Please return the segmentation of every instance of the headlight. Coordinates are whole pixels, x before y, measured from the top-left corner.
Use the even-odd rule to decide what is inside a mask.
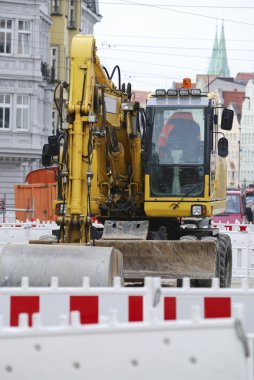
[[[202,216],[206,214],[206,206],[202,205],[193,205],[191,208],[191,212],[192,216]]]
[[[155,91],[155,95],[158,96],[166,96],[166,90],[164,89],[158,89]]]
[[[201,96],[201,90],[199,89],[191,89],[190,92],[192,96]]]
[[[132,102],[125,102],[127,103],[122,103],[121,106],[121,110],[124,111],[133,111],[134,109],[134,103]]]
[[[179,92],[179,96],[189,96],[189,90],[187,89],[180,89]]]
[[[177,96],[178,94],[177,90],[173,89],[168,89],[167,91],[167,95],[170,96]]]

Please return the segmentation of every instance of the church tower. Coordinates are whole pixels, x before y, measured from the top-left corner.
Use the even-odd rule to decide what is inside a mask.
[[[208,74],[211,75],[216,75],[222,77],[228,77],[230,76],[230,72],[228,64],[225,36],[224,27],[224,22],[222,25],[220,39],[218,44],[217,27],[216,29],[216,33],[212,52],[209,64],[208,70]]]

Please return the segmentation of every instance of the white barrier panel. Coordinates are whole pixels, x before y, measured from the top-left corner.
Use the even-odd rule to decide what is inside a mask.
[[[62,326],[53,329],[41,327],[35,315],[33,328],[27,328],[27,315],[21,315],[19,328],[0,328],[0,380],[43,380],[47,379],[62,380],[84,379],[89,380],[103,379],[108,380],[141,380],[167,379],[190,380],[252,380],[252,364],[247,339],[243,332],[240,319],[216,320],[202,320],[195,310],[191,321],[171,322],[157,321],[154,315],[150,315],[150,319],[146,323],[118,324],[114,314],[101,325],[81,326],[79,322],[79,316],[77,312],[71,314],[71,326]]]
[[[233,261],[233,265],[232,276],[235,278],[254,278],[254,224],[244,224],[214,223],[213,226],[218,227],[221,232],[226,234],[230,236],[232,244]]]
[[[66,288],[58,287],[57,277],[52,279],[51,287],[47,288],[34,288],[28,287],[28,278],[23,278],[21,288],[0,288],[0,314],[3,318],[3,322],[5,326],[17,326],[19,315],[23,313],[29,314],[29,323],[31,326],[33,313],[40,313],[41,317],[41,321],[44,326],[55,326],[60,324],[61,315],[68,315],[73,311],[79,311],[82,324],[93,324],[98,323],[103,316],[108,314],[113,309],[117,311],[119,321],[124,322],[140,322],[146,320],[152,303],[152,289],[153,283],[152,279],[147,279],[145,288],[127,288],[121,287],[121,283],[119,278],[115,278],[114,287],[102,288],[89,287],[88,279],[85,278],[83,282],[84,286],[80,288]]]
[[[218,222],[220,223],[212,223],[212,226],[215,227],[219,228],[220,231],[228,231],[241,232],[245,231],[250,232],[254,232],[254,224],[250,223],[246,224],[247,223],[235,223],[233,224],[228,222],[226,223]]]
[[[58,326],[62,315],[69,316],[72,311],[79,311],[82,324],[96,324],[114,309],[120,322],[146,322],[149,318],[150,311],[153,310],[159,320],[183,320],[191,318],[191,308],[194,304],[199,307],[202,317],[206,319],[227,318],[232,317],[232,304],[241,303],[245,308],[244,325],[247,333],[254,333],[254,290],[244,285],[240,288],[234,289],[219,289],[217,279],[213,279],[213,288],[189,288],[189,279],[184,279],[184,288],[171,288],[161,287],[160,278],[146,278],[144,288],[129,288],[121,287],[119,278],[115,278],[115,286],[110,288],[96,288],[90,287],[84,278],[84,286],[79,288],[66,288],[58,287],[56,278],[52,279],[52,286],[48,288],[29,288],[27,279],[23,278],[23,287],[17,288],[0,288],[0,313],[3,317],[3,326],[17,326],[19,315],[25,313],[29,315],[29,323],[32,324],[32,315],[39,312],[41,316],[41,323],[45,326]]]
[[[52,236],[52,230],[56,230],[60,227],[54,222],[40,223],[39,221],[31,222],[29,221],[25,222],[21,222],[17,221],[14,223],[0,223],[0,244],[15,243],[27,243],[31,240],[37,240],[44,236]]]

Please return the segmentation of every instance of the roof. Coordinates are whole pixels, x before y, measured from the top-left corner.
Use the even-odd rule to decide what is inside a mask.
[[[245,91],[245,85],[240,83],[236,83],[232,77],[224,78],[226,77],[215,77],[209,84],[209,89],[210,91],[214,91],[219,89],[223,91]],[[207,89],[208,85],[206,88]]]
[[[234,103],[238,108],[241,114],[242,110],[242,104],[245,97],[245,91],[243,90],[224,90],[226,91],[222,91],[223,103],[224,107],[228,107],[230,103]]]
[[[236,75],[235,82],[245,84],[247,84],[248,81],[252,79],[254,79],[254,73],[240,72]]]
[[[209,98],[205,96],[206,97],[185,97],[187,98],[181,97],[153,97],[149,98],[147,102],[147,106],[160,106],[164,107],[168,106],[173,107],[187,107],[185,108],[192,107],[198,107],[196,108],[208,106],[209,100]]]

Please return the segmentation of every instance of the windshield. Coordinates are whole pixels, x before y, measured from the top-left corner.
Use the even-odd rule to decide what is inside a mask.
[[[155,108],[152,142],[154,149],[158,155],[159,161],[162,164],[184,164],[197,163],[202,164],[204,160],[204,109],[187,109],[179,108],[175,109]]]
[[[156,107],[154,111],[152,123],[153,127],[152,138],[151,182],[151,194],[158,196],[165,196],[169,195],[184,196],[187,194],[190,196],[196,196],[201,194],[203,190],[204,180],[204,133],[205,119],[204,108],[173,108]]]
[[[236,214],[240,213],[240,195],[238,194],[227,194],[226,204],[226,208],[225,213],[228,214]]]

